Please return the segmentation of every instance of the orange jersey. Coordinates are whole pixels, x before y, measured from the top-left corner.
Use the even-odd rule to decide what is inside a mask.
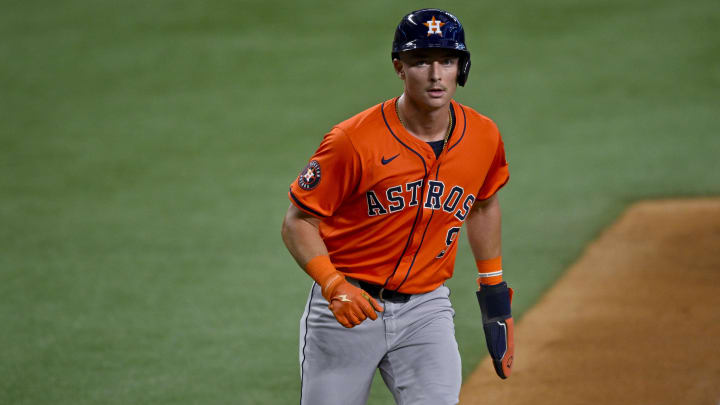
[[[509,174],[502,139],[496,126],[490,119],[452,100],[451,106],[456,122],[442,153],[437,157],[429,145],[409,133],[400,122],[392,99],[377,105],[337,125],[326,135],[310,161],[290,187],[289,198],[300,210],[322,219],[319,229],[334,266],[347,276],[384,286],[388,289],[413,294],[431,291],[452,276],[460,229],[475,201],[489,198],[509,180]]]

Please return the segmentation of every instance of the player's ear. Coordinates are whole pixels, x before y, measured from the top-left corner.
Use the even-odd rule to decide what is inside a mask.
[[[396,72],[396,73],[401,80],[405,80],[405,75],[403,63],[397,58],[393,58],[393,65]]]

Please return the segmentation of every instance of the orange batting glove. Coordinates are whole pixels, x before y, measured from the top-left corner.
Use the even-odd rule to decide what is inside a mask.
[[[305,267],[306,272],[320,285],[322,294],[329,303],[329,307],[338,322],[346,328],[351,328],[361,323],[369,317],[373,320],[377,319],[377,311],[382,312],[383,308],[365,291],[349,283],[342,274],[335,269],[327,255],[314,257]]]
[[[377,319],[377,315],[376,311],[382,312],[384,310],[375,299],[371,297],[368,293],[360,288],[353,285],[347,281],[343,277],[328,294],[326,298],[329,302],[329,308],[333,313],[337,321],[346,328],[351,328],[361,323],[369,317],[373,320]]]

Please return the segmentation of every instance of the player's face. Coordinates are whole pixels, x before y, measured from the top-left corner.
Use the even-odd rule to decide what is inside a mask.
[[[454,95],[457,85],[458,66],[459,58],[457,54],[450,50],[444,49],[422,49],[402,53],[399,60],[394,60],[395,68],[399,76],[405,82],[405,95],[417,105],[429,109],[445,108]]]

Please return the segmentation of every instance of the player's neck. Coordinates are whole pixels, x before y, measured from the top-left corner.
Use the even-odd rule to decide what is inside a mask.
[[[397,110],[399,119],[405,128],[409,133],[426,142],[437,141],[444,139],[447,134],[447,130],[450,124],[449,103],[439,108],[427,109],[416,105],[408,98],[403,95],[397,100]]]

